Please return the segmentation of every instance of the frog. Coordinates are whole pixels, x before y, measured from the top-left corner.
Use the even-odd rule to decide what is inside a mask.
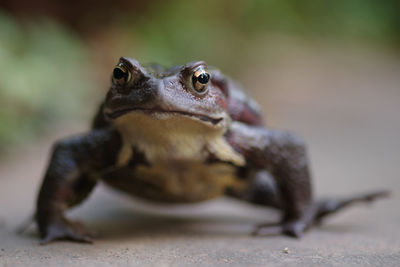
[[[315,200],[305,141],[298,134],[288,131],[271,129],[266,126],[261,106],[252,98],[239,83],[202,61],[193,62],[168,68],[158,64],[142,64],[133,58],[121,57],[111,73],[111,85],[95,115],[89,131],[56,141],[53,146],[49,163],[37,199],[35,217],[42,245],[57,240],[66,240],[89,243],[94,242],[91,233],[81,223],[69,221],[64,214],[67,210],[80,204],[88,197],[99,182],[131,196],[158,203],[187,204],[210,200],[220,197],[229,197],[262,207],[276,209],[282,217],[276,222],[256,225],[252,234],[262,236],[281,235],[299,238],[309,229],[327,217],[355,203],[371,201],[389,195],[387,190],[378,190],[346,197]]]

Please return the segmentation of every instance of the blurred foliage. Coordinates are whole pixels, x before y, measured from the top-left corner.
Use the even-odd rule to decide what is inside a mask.
[[[178,64],[192,60],[204,59],[208,62],[234,72],[238,63],[245,64],[247,59],[260,56],[254,50],[254,44],[261,38],[274,38],[274,34],[289,35],[307,39],[322,39],[363,40],[367,42],[380,42],[397,45],[400,40],[400,20],[397,12],[400,8],[400,1],[352,0],[324,1],[306,0],[302,1],[294,0],[278,0],[222,1],[204,0],[200,2],[194,1],[176,0],[174,1],[153,1],[144,9],[140,9],[140,13],[130,15],[120,16],[116,23],[122,32],[127,32],[132,39],[130,44],[132,51],[140,60],[149,61],[155,60],[167,64]]]
[[[282,31],[308,35],[325,36],[360,38],[381,38],[387,41],[398,39],[400,32],[400,21],[398,16],[398,12],[400,5],[398,1],[354,0],[321,1],[311,0],[271,0],[269,1],[258,0],[254,1],[248,1],[241,19],[244,23],[242,24],[245,30],[257,32],[263,30]]]
[[[35,133],[47,123],[60,117],[75,114],[77,110],[83,109],[80,95],[84,94],[86,89],[92,86],[81,71],[87,62],[85,49],[81,41],[70,32],[56,23],[45,20],[23,27],[10,17],[1,12],[0,15],[0,101],[0,149],[4,149],[5,145],[14,144],[20,142]]]
[[[259,59],[268,43],[276,34],[294,36],[305,39],[357,40],[382,43],[398,47],[400,39],[399,1],[355,0],[322,1],[312,0],[250,0],[246,1],[232,0],[216,1],[212,0],[194,1],[181,0],[167,1],[158,0],[144,1],[100,1],[96,4],[89,0],[82,0],[76,3],[62,0],[38,0],[34,2],[15,0],[0,2],[0,150],[10,144],[18,143],[37,132],[50,122],[71,117],[76,117],[84,112],[98,87],[107,88],[110,70],[120,56],[131,56],[142,62],[157,62],[168,65],[184,63],[193,60],[204,60],[223,69],[229,73],[238,75],[253,60]]]

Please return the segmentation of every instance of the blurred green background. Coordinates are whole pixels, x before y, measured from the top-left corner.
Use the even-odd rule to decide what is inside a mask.
[[[158,62],[166,65],[181,64],[194,60],[205,60],[208,64],[217,66],[239,81],[243,74],[261,66],[276,66],[285,54],[299,46],[313,47],[317,44],[333,47],[350,47],[354,50],[389,51],[395,55],[400,47],[400,5],[398,1],[356,0],[323,1],[313,0],[283,0],[213,1],[209,0],[197,1],[176,0],[172,1],[123,1],[100,1],[82,0],[77,2],[42,0],[37,1],[19,0],[8,1],[0,0],[0,155],[31,142],[52,126],[69,121],[87,121],[95,111],[96,106],[106,92],[112,68],[120,56],[134,57],[141,62]]]

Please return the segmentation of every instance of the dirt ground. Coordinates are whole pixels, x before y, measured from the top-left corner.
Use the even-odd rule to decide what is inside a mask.
[[[250,72],[243,77],[243,83],[252,88],[252,92],[265,108],[266,120],[271,127],[296,130],[308,141],[314,179],[316,196],[344,195],[376,189],[386,188],[392,190],[392,197],[370,205],[357,205],[329,219],[320,227],[312,229],[300,240],[283,237],[253,237],[249,235],[254,224],[278,219],[278,213],[229,199],[222,199],[189,206],[157,206],[146,204],[111,190],[102,185],[97,188],[88,201],[70,213],[70,217],[79,219],[98,234],[93,245],[59,242],[44,246],[38,245],[38,238],[34,226],[22,235],[16,234],[16,229],[32,212],[37,191],[48,157],[48,151],[54,139],[85,129],[82,125],[57,129],[41,141],[18,152],[0,164],[0,266],[187,266],[198,265],[202,266],[225,265],[283,266],[295,264],[301,266],[400,266],[400,176],[400,60],[389,55],[339,54],[322,55],[314,52],[301,54],[284,61],[277,66],[267,66]]]

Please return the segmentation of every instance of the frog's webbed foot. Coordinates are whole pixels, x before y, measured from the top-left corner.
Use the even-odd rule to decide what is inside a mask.
[[[258,225],[253,232],[253,235],[267,236],[274,235],[280,235],[282,234],[298,238],[302,236],[304,232],[312,226],[320,224],[325,217],[338,211],[352,204],[359,202],[363,202],[368,203],[374,201],[379,198],[386,197],[389,195],[389,191],[376,191],[378,192],[368,193],[353,197],[340,199],[330,199],[318,201],[313,204],[304,212],[303,216],[296,220],[286,221],[279,223],[270,223]]]
[[[52,241],[59,240],[66,240],[84,243],[91,243],[93,242],[92,238],[92,234],[87,231],[82,223],[78,222],[71,222],[64,218],[50,223],[47,228],[45,234],[42,238],[40,244],[44,245]]]

